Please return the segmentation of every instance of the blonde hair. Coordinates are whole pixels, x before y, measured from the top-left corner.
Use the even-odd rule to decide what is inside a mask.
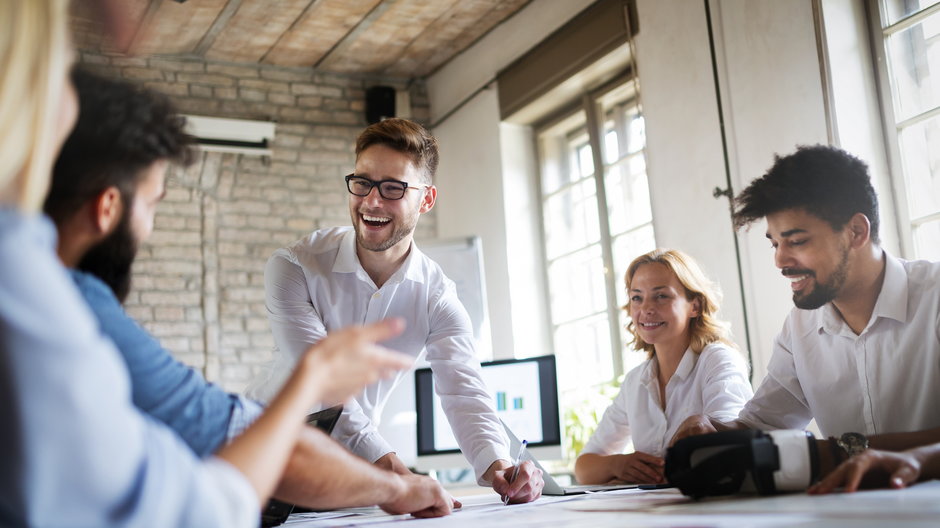
[[[629,295],[631,281],[640,267],[647,264],[658,263],[666,266],[673,272],[685,290],[687,300],[691,301],[698,300],[700,305],[700,314],[689,322],[690,346],[693,352],[700,353],[706,345],[716,342],[721,342],[737,349],[731,338],[730,327],[728,323],[717,318],[721,295],[719,287],[707,278],[693,258],[678,250],[657,249],[638,257],[631,262],[625,275],[625,286]],[[645,342],[638,333],[632,318],[626,328],[633,337],[633,349],[638,350],[645,350],[649,358],[653,357],[655,350],[653,345]],[[629,303],[622,308],[629,314]]]
[[[70,46],[67,27],[67,0],[2,0],[0,4],[0,114],[0,194],[5,202],[10,203],[25,211],[32,212],[39,210],[48,187],[52,165],[56,154],[56,134],[61,95],[66,86],[70,52]]]

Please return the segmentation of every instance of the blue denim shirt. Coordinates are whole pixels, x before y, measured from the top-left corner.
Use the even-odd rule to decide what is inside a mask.
[[[258,498],[248,481],[228,463],[212,456],[201,461],[169,428],[140,412],[131,402],[130,382],[126,367],[111,342],[99,332],[98,325],[54,253],[55,231],[50,221],[0,205],[0,451],[0,526],[257,526]]]
[[[102,332],[112,340],[126,363],[131,379],[133,403],[141,410],[169,426],[200,456],[206,456],[214,452],[231,437],[236,435],[260,413],[261,407],[236,395],[227,393],[217,386],[206,382],[200,374],[176,360],[155,338],[128,315],[109,287],[94,275],[76,270],[70,270],[73,281],[96,317]]]

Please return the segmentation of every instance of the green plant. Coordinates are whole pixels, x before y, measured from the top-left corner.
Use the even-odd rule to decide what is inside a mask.
[[[618,378],[601,384],[571,390],[564,395],[562,404],[564,409],[563,415],[565,444],[564,453],[569,466],[572,466],[574,461],[595,430],[604,412],[618,392],[624,376]]]

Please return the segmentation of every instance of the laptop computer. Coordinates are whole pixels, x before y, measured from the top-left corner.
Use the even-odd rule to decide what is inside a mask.
[[[581,494],[593,492],[607,491],[625,489],[645,488],[647,487],[636,484],[582,485],[561,486],[544,468],[537,459],[534,458],[529,451],[525,451],[522,458],[523,461],[528,460],[532,461],[538,468],[542,470],[544,483],[542,494],[548,496],[560,496]],[[520,439],[503,423],[504,428],[510,440],[510,453],[517,453],[521,444]]]
[[[268,527],[277,526],[285,522],[293,511],[311,511],[303,508],[296,507],[292,504],[274,499],[270,499],[268,503],[261,513],[261,527]],[[308,415],[306,419],[308,426],[316,427],[328,435],[331,433],[341,414],[343,406],[339,405]]]

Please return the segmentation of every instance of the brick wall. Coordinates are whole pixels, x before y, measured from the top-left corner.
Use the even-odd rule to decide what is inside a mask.
[[[168,181],[166,197],[158,209],[153,237],[142,248],[135,266],[135,283],[127,302],[128,311],[180,360],[203,371],[207,378],[230,390],[240,391],[270,358],[273,342],[264,310],[263,266],[272,252],[317,228],[349,224],[347,194],[341,177],[354,169],[354,140],[364,126],[364,92],[369,85],[382,84],[410,90],[413,119],[426,123],[429,114],[424,85],[395,79],[317,73],[311,70],[173,58],[126,58],[82,51],[80,61],[102,74],[140,82],[171,97],[183,113],[278,122],[271,158],[202,152],[197,163],[185,171],[173,170]],[[436,232],[433,211],[419,221],[417,239],[433,238]]]

